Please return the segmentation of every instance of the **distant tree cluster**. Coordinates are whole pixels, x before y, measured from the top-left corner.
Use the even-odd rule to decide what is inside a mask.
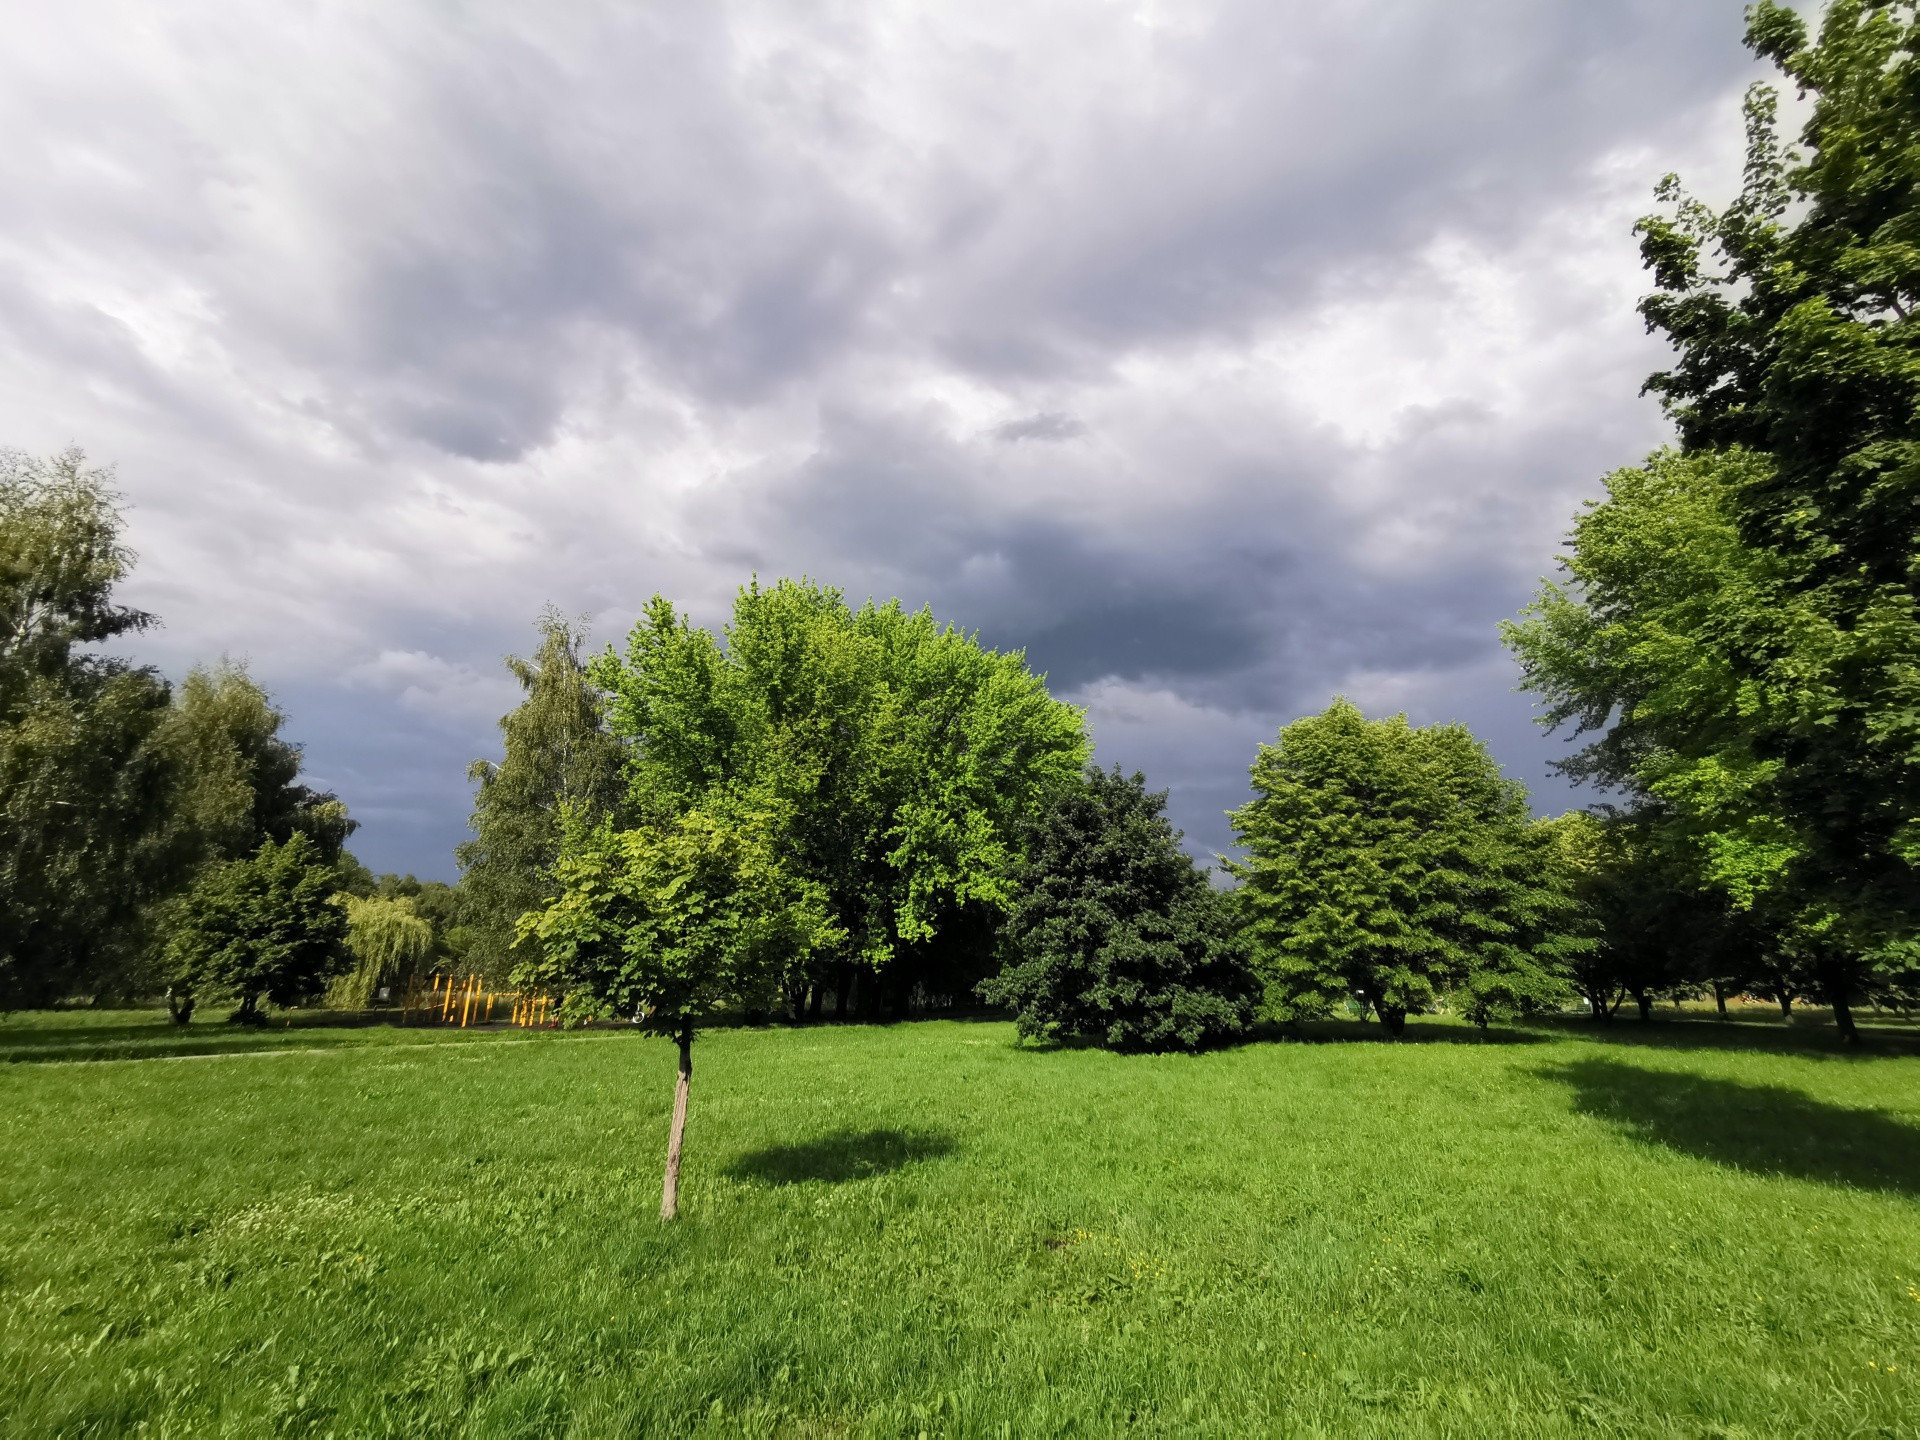
[[[0,861],[0,1007],[35,1007],[74,997],[107,998],[156,993],[174,984],[213,985],[212,949],[187,964],[171,941],[180,928],[209,917],[242,881],[225,867],[255,864],[278,876],[291,861],[330,874],[353,823],[335,796],[299,784],[300,751],[279,736],[285,718],[241,667],[228,663],[193,671],[177,689],[153,670],[90,648],[150,627],[154,617],[114,603],[113,590],[132,565],[110,476],[73,450],[46,460],[9,453],[0,461]],[[260,991],[237,971],[218,985],[250,1014]],[[275,996],[305,995],[326,978],[324,962],[310,984],[269,986]]]

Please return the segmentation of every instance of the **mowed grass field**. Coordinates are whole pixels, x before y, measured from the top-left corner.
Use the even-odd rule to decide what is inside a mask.
[[[1903,1436],[1920,1434],[1920,1050],[1911,1031],[1873,1030],[1864,1055],[1843,1055],[1827,1030],[1677,1020],[1499,1033],[1422,1021],[1396,1046],[1355,1027],[1187,1058],[1022,1047],[1000,1022],[714,1031],[698,1041],[682,1221],[656,1221],[673,1060],[668,1044],[636,1034],[289,1029],[237,1034],[214,1021],[178,1037],[151,1015],[64,1015],[0,1020],[0,1163],[0,1432],[11,1435],[860,1435]]]

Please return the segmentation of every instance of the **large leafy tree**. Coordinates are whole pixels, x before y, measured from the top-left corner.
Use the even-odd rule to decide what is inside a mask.
[[[623,789],[621,746],[605,727],[604,696],[589,679],[581,662],[582,631],[552,609],[538,620],[540,644],[532,659],[509,656],[505,664],[526,693],[523,703],[499,721],[505,748],[501,762],[475,761],[468,774],[478,785],[471,825],[475,837],[459,846],[464,960],[502,977],[512,968],[519,917],[543,906],[557,891],[554,867],[561,849],[563,808],[589,823],[611,813]]]
[[[871,995],[889,978],[899,996],[917,963],[923,975],[955,973],[954,942],[967,940],[981,951],[962,991],[986,971],[982,917],[998,918],[1012,901],[1009,865],[1018,853],[1020,827],[1049,786],[1076,775],[1088,751],[1080,713],[1052,699],[1020,655],[987,651],[973,636],[891,603],[852,610],[832,588],[785,580],[741,590],[723,641],[655,597],[630,638],[626,656],[596,661],[592,676],[612,695],[611,728],[628,743],[628,807],[639,824],[662,829],[722,792],[749,796],[779,819],[774,851],[795,876],[820,887],[841,942],[811,964],[815,994],[835,967],[842,982],[860,973]]]
[[[356,825],[334,794],[301,783],[302,751],[280,733],[288,719],[243,665],[224,660],[215,667],[195,667],[173,693],[170,711],[156,739],[172,764],[175,786],[168,813],[169,836],[189,866],[252,854],[265,839],[283,842],[296,832],[307,834],[327,864],[335,862]]]
[[[1022,1035],[1087,1037],[1112,1048],[1134,1050],[1192,1049],[1242,1033],[1252,1020],[1258,989],[1230,905],[1184,851],[1163,813],[1167,792],[1147,792],[1144,777],[1089,767],[1082,781],[1059,789],[1027,828],[1024,858],[1016,869],[1016,896],[1004,933],[1007,967],[979,988],[985,999],[1015,1010]]]
[[[1808,954],[1844,1031],[1872,958],[1913,931],[1920,895],[1920,571],[1920,337],[1912,313],[1920,294],[1920,10],[1913,4],[1836,0],[1813,41],[1794,12],[1764,0],[1749,11],[1748,45],[1777,62],[1812,101],[1798,154],[1777,139],[1775,92],[1757,85],[1747,97],[1748,161],[1742,194],[1717,212],[1663,182],[1672,210],[1642,222],[1643,249],[1657,286],[1642,312],[1676,347],[1675,365],[1649,380],[1679,427],[1680,450],[1610,478],[1607,499],[1577,522],[1565,584],[1550,585],[1510,638],[1552,721],[1599,734],[1573,770],[1630,792],[1640,824],[1734,910],[1770,909],[1785,948]]]
[[[633,631],[624,660],[610,653],[594,664],[590,678],[611,695],[610,730],[624,742],[626,792],[615,816],[563,802],[554,898],[522,916],[517,984],[560,990],[568,1019],[622,1014],[674,1039],[681,1054],[661,1216],[674,1216],[694,1040],[700,1025],[721,1009],[764,1010],[793,975],[815,973],[823,955],[871,967],[889,964],[902,945],[924,944],[968,904],[1004,904],[1019,826],[1046,785],[1077,769],[1086,750],[1078,713],[1052,701],[1019,657],[992,654],[969,637],[891,605],[851,611],[835,590],[786,581],[741,591],[724,644],[656,596]]]
[[[1343,698],[1325,712],[1293,722],[1261,750],[1251,770],[1255,799],[1230,815],[1247,856],[1229,866],[1244,882],[1238,895],[1267,985],[1267,1009],[1283,1020],[1323,1014],[1349,995],[1371,1008],[1391,1035],[1401,1033],[1407,1015],[1431,1009],[1444,992],[1457,991],[1476,1019],[1551,1007],[1567,994],[1556,955],[1578,931],[1545,831],[1532,822],[1522,786],[1503,777],[1486,749],[1461,725],[1412,726],[1401,716],[1373,722]]]
[[[167,961],[173,992],[189,1001],[225,996],[238,1002],[232,1019],[245,1023],[257,1019],[262,1000],[288,1007],[320,995],[328,981],[354,964],[346,945],[350,924],[344,908],[334,902],[334,869],[307,834],[296,832],[284,843],[265,840],[253,856],[212,866],[184,899],[168,942]]]
[[[0,1005],[39,1005],[79,989],[100,988],[128,970],[141,952],[144,912],[179,863],[163,832],[176,777],[163,749],[153,742],[168,719],[168,687],[156,673],[82,648],[144,628],[152,617],[114,603],[111,592],[131,564],[109,475],[72,450],[49,460],[0,454]]]

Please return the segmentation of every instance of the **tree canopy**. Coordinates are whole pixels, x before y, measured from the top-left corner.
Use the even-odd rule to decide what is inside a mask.
[[[1022,1035],[1086,1037],[1118,1050],[1192,1049],[1242,1033],[1252,1021],[1257,990],[1230,905],[1183,849],[1163,813],[1167,792],[1147,792],[1144,777],[1089,766],[1082,781],[1052,791],[1044,808],[1026,827],[1023,857],[1015,868],[1015,898],[1003,936],[1007,967],[979,988],[984,998],[1015,1011]]]
[[[1748,45],[1780,66],[1812,102],[1798,153],[1778,140],[1775,91],[1758,85],[1747,95],[1747,170],[1741,195],[1718,212],[1663,182],[1670,212],[1642,221],[1643,251],[1657,287],[1641,311],[1675,345],[1676,363],[1647,382],[1678,424],[1680,448],[1609,478],[1606,498],[1577,521],[1564,582],[1549,585],[1508,637],[1552,722],[1597,735],[1569,769],[1630,794],[1638,826],[1737,911],[1770,908],[1786,945],[1821,950],[1828,994],[1844,1029],[1868,959],[1913,933],[1920,886],[1920,584],[1911,562],[1920,538],[1920,339],[1911,313],[1920,294],[1920,10],[1913,4],[1836,0],[1813,41],[1795,12],[1765,0],[1749,12]]]
[[[585,637],[577,627],[551,608],[536,622],[542,640],[532,660],[509,656],[505,662],[527,696],[523,702],[499,722],[505,749],[501,762],[475,761],[468,772],[478,787],[470,825],[475,837],[456,848],[462,874],[462,921],[468,933],[464,960],[502,978],[512,969],[520,916],[539,908],[558,892],[554,869],[562,846],[563,810],[590,824],[612,812],[623,791],[621,745],[606,730],[604,696],[588,678],[579,655]]]
[[[1403,715],[1372,722],[1343,698],[1322,714],[1293,722],[1260,751],[1251,771],[1255,798],[1230,815],[1247,857],[1228,866],[1243,881],[1238,897],[1266,984],[1266,1008],[1282,1020],[1324,1014],[1350,995],[1374,1010],[1390,1033],[1399,1033],[1408,1014],[1430,1010],[1444,992],[1457,990],[1476,1019],[1549,1007],[1567,993],[1546,941],[1564,935],[1571,903],[1550,862],[1548,835],[1535,828],[1521,785],[1506,779],[1483,746],[1461,725],[1410,726]]]
[[[602,656],[591,673],[612,696],[611,727],[628,745],[626,802],[637,825],[663,831],[689,813],[766,815],[771,852],[797,882],[816,887],[839,940],[831,955],[872,971],[959,928],[971,906],[1002,914],[1011,902],[1009,867],[1017,853],[1019,828],[1048,786],[1076,774],[1088,750],[1079,712],[1052,699],[1020,655],[993,653],[970,635],[892,603],[850,609],[836,589],[784,580],[741,590],[723,642],[656,597],[633,632],[624,659]]]

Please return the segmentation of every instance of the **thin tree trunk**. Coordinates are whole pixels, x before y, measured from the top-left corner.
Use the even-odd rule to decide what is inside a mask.
[[[679,1060],[661,1207],[661,1221],[670,1221],[677,1216],[679,1184],[684,1134],[690,1088],[692,1031],[690,1026],[682,1029],[678,1038]]]
[[[1723,982],[1716,979],[1713,983],[1713,987],[1719,1019],[1725,1021],[1728,1017],[1725,988]]]
[[[853,968],[849,963],[842,962],[836,966],[836,1001],[835,1018],[837,1022],[846,1022],[850,1017],[854,975]]]
[[[1792,1015],[1792,995],[1783,989],[1779,994],[1778,1002],[1782,1011],[1783,1019],[1790,1020]]]
[[[824,985],[816,978],[811,984],[808,1002],[807,1019],[811,1022],[817,1022],[821,1019]]]
[[[1651,1020],[1652,1002],[1652,997],[1646,990],[1633,992],[1638,1008],[1640,1020],[1644,1022]]]

